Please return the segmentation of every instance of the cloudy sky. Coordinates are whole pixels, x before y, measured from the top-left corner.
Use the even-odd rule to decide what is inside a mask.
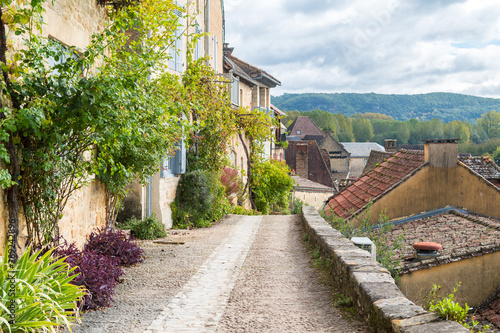
[[[369,92],[393,94],[413,94],[431,92],[453,92],[480,96],[500,98],[500,1],[495,0],[262,0],[224,0],[226,23],[226,41],[235,49],[233,55],[267,71],[282,82],[282,86],[273,90],[273,94],[308,92]]]

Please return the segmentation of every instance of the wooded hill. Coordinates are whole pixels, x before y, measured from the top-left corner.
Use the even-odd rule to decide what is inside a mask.
[[[411,95],[389,95],[370,93],[366,94],[350,93],[316,93],[286,94],[279,96],[272,96],[272,103],[283,111],[310,111],[319,109],[333,113],[339,113],[349,116],[359,113],[379,113],[391,116],[397,120],[406,120],[414,118],[422,121],[437,118],[447,122],[458,120],[474,122],[483,114],[493,110],[500,111],[500,99],[487,98],[451,93],[434,93]]]

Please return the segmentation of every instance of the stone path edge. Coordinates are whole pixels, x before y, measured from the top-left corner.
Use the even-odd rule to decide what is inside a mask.
[[[302,222],[306,233],[311,244],[319,249],[322,255],[331,258],[332,264],[332,277],[341,291],[352,299],[357,311],[370,326],[377,332],[413,333],[424,332],[464,333],[469,331],[456,322],[442,320],[434,314],[426,311],[406,298],[396,285],[389,272],[373,259],[368,252],[357,247],[337,230],[332,228],[319,214],[314,207],[304,206],[302,214]]]

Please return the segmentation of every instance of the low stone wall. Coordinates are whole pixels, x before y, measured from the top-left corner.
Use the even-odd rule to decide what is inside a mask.
[[[457,333],[469,331],[456,322],[441,320],[437,315],[428,312],[413,303],[406,298],[396,285],[389,272],[373,259],[367,251],[358,248],[338,231],[332,228],[318,213],[313,207],[303,206],[303,223],[305,230],[312,245],[320,248],[321,254],[332,259],[332,275],[336,283],[345,295],[351,297],[359,315],[377,332],[396,332],[400,333],[433,332]]]

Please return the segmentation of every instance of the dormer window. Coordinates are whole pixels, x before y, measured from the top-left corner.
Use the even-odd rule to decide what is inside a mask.
[[[297,135],[300,135],[301,133],[300,129],[299,131],[298,129],[296,132]]]

